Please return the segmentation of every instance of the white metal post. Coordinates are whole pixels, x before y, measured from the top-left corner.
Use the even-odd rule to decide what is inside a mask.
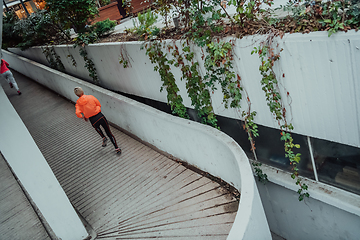
[[[313,170],[315,178],[315,179],[318,183],[318,178],[316,166],[313,154],[313,151],[311,143],[310,138],[311,137],[307,136],[308,145],[310,153],[311,160],[312,162]]]

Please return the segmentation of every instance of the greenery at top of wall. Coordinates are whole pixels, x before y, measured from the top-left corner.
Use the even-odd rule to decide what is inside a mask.
[[[181,0],[175,1],[155,0],[153,6],[158,7],[154,10],[161,15],[174,14],[168,17],[176,17],[179,24],[179,28],[171,28],[169,24],[158,32],[151,31],[152,37],[157,39],[172,38],[192,39],[203,42],[208,37],[233,35],[240,38],[247,35],[260,34],[265,34],[272,29],[276,29],[285,33],[293,33],[297,32],[308,33],[314,31],[328,31],[330,36],[337,31],[347,31],[351,29],[358,29],[360,24],[360,5],[358,0],[336,0],[332,1],[318,0],[298,0],[290,1],[280,8],[290,13],[282,18],[277,18],[271,10],[265,9],[274,1],[266,0],[232,0],[228,1],[212,0],[208,1],[196,0]],[[25,49],[32,46],[55,45],[67,43],[71,44],[70,31],[72,27],[77,33],[86,32],[91,25],[90,20],[96,16],[97,10],[93,0],[79,0],[75,1],[65,0],[58,1],[48,0],[46,10],[42,10],[40,14],[47,17],[35,17],[38,13],[31,13],[31,25],[28,19],[19,20],[13,12],[7,12],[3,22],[3,44],[4,48],[17,46]],[[138,34],[130,37],[119,36],[121,41],[133,40],[137,38],[144,38],[144,34]],[[227,11],[229,6],[236,7],[236,13],[231,15]],[[103,36],[99,36],[95,41],[99,42]],[[131,0],[124,0],[127,4],[131,4]]]
[[[94,18],[99,13],[93,0],[78,0],[74,1],[66,0],[50,0],[46,2],[46,9],[32,13],[29,17],[22,19],[18,19],[16,15],[13,11],[7,12],[3,20],[3,48],[14,47],[18,47],[24,50],[32,46],[55,45],[67,43],[71,44],[73,40],[70,35],[70,28],[74,29],[78,35],[87,35],[87,37],[79,37],[90,39],[87,43],[94,43],[99,39],[106,36],[113,31],[116,25],[116,21],[112,21],[108,19],[91,24],[90,20]],[[92,33],[95,37],[89,37]]]
[[[141,40],[147,40],[156,38],[160,31],[161,30],[157,27],[153,26],[154,23],[156,23],[158,16],[153,13],[149,8],[147,11],[143,13],[139,13],[137,18],[138,18],[139,25],[137,27],[137,24],[133,18],[133,24],[135,26],[131,29],[127,29],[127,32],[130,33],[137,35],[140,41]]]
[[[70,31],[62,28],[61,24],[54,22],[50,14],[46,10],[42,10],[31,14],[28,18],[22,19],[18,19],[13,12],[8,12],[3,19],[3,48],[14,47],[14,46],[22,49],[23,50],[33,46],[51,45],[70,41]]]
[[[95,32],[97,36],[97,38],[101,38],[109,34],[113,31],[114,31],[116,25],[116,21],[113,21],[108,18],[106,20],[100,21],[99,21],[95,23],[90,26],[91,30]]]
[[[352,29],[358,29],[360,22],[360,4],[358,0],[335,0],[333,1],[310,0],[296,1],[287,3],[283,8],[284,10],[293,12],[291,18],[296,25],[292,32],[302,32],[306,33],[314,31],[319,31],[323,30],[328,31],[330,37],[334,33],[341,30],[346,31]]]
[[[97,10],[96,4],[94,0],[46,0],[46,8],[54,20],[54,21],[62,24],[66,29],[73,28],[75,32],[79,33],[85,31],[90,19],[95,18],[98,13],[98,8]]]
[[[3,18],[3,26],[2,37],[2,47],[3,49],[7,49],[8,47],[15,46],[22,42],[22,38],[19,32],[15,30],[15,25],[18,20],[16,14],[13,12],[6,12],[4,17]]]

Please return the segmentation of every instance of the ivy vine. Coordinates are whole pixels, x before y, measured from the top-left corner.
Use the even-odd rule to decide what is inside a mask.
[[[219,83],[223,94],[223,102],[226,109],[230,105],[231,108],[240,108],[240,102],[242,98],[242,93],[241,95],[242,88],[239,81],[235,79],[235,72],[233,71],[232,60],[233,60],[232,53],[232,46],[231,42],[221,42],[219,40],[208,43],[206,50],[208,54],[205,58],[205,66],[207,73],[204,78],[209,79],[208,83],[214,91],[215,89],[215,83]]]
[[[85,32],[83,33],[79,33],[78,37],[75,38],[75,41],[74,48],[78,47],[79,49],[80,56],[82,56],[85,62],[85,68],[89,71],[89,75],[92,79],[95,84],[99,84],[99,79],[97,75],[97,71],[95,65],[92,60],[91,57],[90,59],[86,50],[86,46],[90,44],[95,42],[97,38],[97,36],[95,32]]]
[[[182,74],[182,80],[186,79],[186,85],[188,96],[190,97],[192,105],[196,111],[198,116],[201,120],[201,123],[213,126],[213,127],[218,128],[217,124],[217,120],[212,106],[211,95],[209,89],[204,80],[199,72],[199,62],[194,60],[194,53],[191,49],[188,42],[184,42],[182,45],[182,55],[179,50],[179,49],[176,45],[172,46],[168,45],[169,51],[173,49],[172,55],[175,59],[174,67],[180,67]]]
[[[60,56],[58,56],[54,48],[54,46],[48,47],[50,46],[45,46],[45,47],[41,49],[43,50],[42,52],[44,53],[47,60],[51,68],[61,71],[65,72],[65,68],[61,60]]]
[[[184,118],[189,118],[186,108],[183,103],[183,99],[179,94],[179,89],[176,83],[175,78],[172,72],[170,66],[174,63],[174,59],[170,60],[167,58],[167,54],[162,51],[162,47],[160,42],[152,42],[145,45],[146,53],[149,57],[152,63],[155,64],[154,71],[158,71],[162,80],[163,84],[160,90],[161,92],[165,88],[167,92],[167,99],[173,113],[178,116]]]
[[[264,13],[261,4],[272,6],[273,0],[258,0],[240,1],[230,0],[227,4],[236,6],[236,13],[232,18],[226,11],[226,2],[214,0],[207,1],[193,0],[178,3],[184,18],[186,32],[183,38],[187,38],[180,47],[168,45],[167,49],[172,58],[163,51],[167,44],[161,47],[161,42],[151,41],[146,44],[146,53],[155,66],[154,70],[159,72],[163,84],[160,91],[166,88],[168,101],[174,114],[182,117],[189,118],[175,82],[175,78],[171,71],[171,65],[181,69],[181,79],[186,81],[186,88],[192,105],[203,123],[218,128],[216,117],[212,106],[211,95],[220,86],[223,96],[223,103],[225,108],[240,109],[243,89],[240,83],[241,79],[240,75],[235,73],[233,69],[233,45],[231,40],[227,42],[214,37],[218,33],[224,30],[222,19],[228,17],[230,21],[230,28],[236,24],[245,28],[260,20],[259,15]],[[262,76],[261,83],[269,109],[280,127],[281,139],[284,143],[285,156],[289,159],[292,166],[292,177],[300,188],[298,192],[300,201],[309,196],[306,185],[298,175],[301,153],[295,153],[295,149],[301,148],[299,144],[294,144],[291,132],[293,128],[292,124],[287,122],[286,115],[286,110],[283,106],[276,75],[273,69],[274,63],[280,59],[280,53],[275,53],[271,47],[272,39],[276,36],[282,36],[282,32],[275,32],[269,26],[268,38],[266,42],[261,43],[259,47],[255,47],[251,54],[257,53],[262,61],[259,70]],[[267,175],[260,169],[261,165],[256,158],[255,138],[259,135],[257,126],[254,121],[257,113],[251,110],[249,97],[247,97],[248,111],[241,111],[244,122],[244,128],[247,133],[256,162],[252,163],[256,177],[262,182],[267,182]],[[200,47],[202,51],[202,59],[204,63],[205,74],[200,73],[200,63],[195,60],[192,46]],[[120,63],[127,65],[126,59],[121,58]],[[151,26],[146,21],[142,25]],[[270,20],[264,15],[265,21]]]
[[[131,67],[131,61],[133,61],[127,52],[126,49],[125,50],[122,44],[120,48],[119,64],[122,64],[124,69],[125,68]]]
[[[298,199],[300,201],[304,200],[304,197],[309,197],[309,193],[307,191],[308,187],[302,180],[299,176],[298,169],[299,171],[298,165],[301,159],[301,153],[295,153],[293,149],[299,149],[301,145],[293,143],[293,139],[290,131],[294,129],[291,123],[287,123],[286,116],[286,108],[282,106],[281,97],[275,72],[273,71],[274,62],[280,59],[280,53],[274,53],[274,49],[271,46],[272,38],[277,34],[274,35],[270,36],[267,42],[262,45],[258,47],[254,47],[254,49],[251,54],[257,53],[261,61],[261,65],[259,66],[259,70],[262,76],[261,82],[262,86],[262,90],[264,91],[266,100],[271,113],[273,114],[278,123],[280,127],[281,140],[284,141],[284,145],[285,155],[289,160],[292,167],[292,172],[291,177],[296,180],[296,185],[299,185],[299,190],[297,191],[299,195]],[[283,50],[281,48],[280,52]]]
[[[80,56],[82,56],[85,62],[85,66],[88,70],[89,71],[89,75],[92,79],[95,84],[99,84],[99,78],[98,78],[96,69],[95,65],[92,60],[88,57],[88,54],[85,48],[85,46],[80,46],[79,49]]]
[[[77,63],[75,59],[72,54],[67,55],[68,58],[70,58],[72,64],[75,68],[77,65]]]

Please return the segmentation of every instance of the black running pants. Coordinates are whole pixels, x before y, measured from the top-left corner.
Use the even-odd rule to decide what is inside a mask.
[[[116,150],[118,148],[116,140],[110,130],[109,125],[104,115],[100,112],[98,114],[89,118],[90,121],[92,125],[95,129],[100,135],[103,139],[105,137],[100,127],[101,126],[103,127],[107,135],[114,146]]]

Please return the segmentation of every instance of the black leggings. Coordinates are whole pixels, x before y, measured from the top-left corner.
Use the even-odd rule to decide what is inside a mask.
[[[89,118],[90,121],[92,125],[95,129],[100,135],[103,139],[105,137],[101,129],[100,130],[100,125],[103,127],[107,135],[114,146],[116,150],[118,148],[115,137],[113,135],[110,130],[108,123],[104,115],[100,112],[98,114]]]

